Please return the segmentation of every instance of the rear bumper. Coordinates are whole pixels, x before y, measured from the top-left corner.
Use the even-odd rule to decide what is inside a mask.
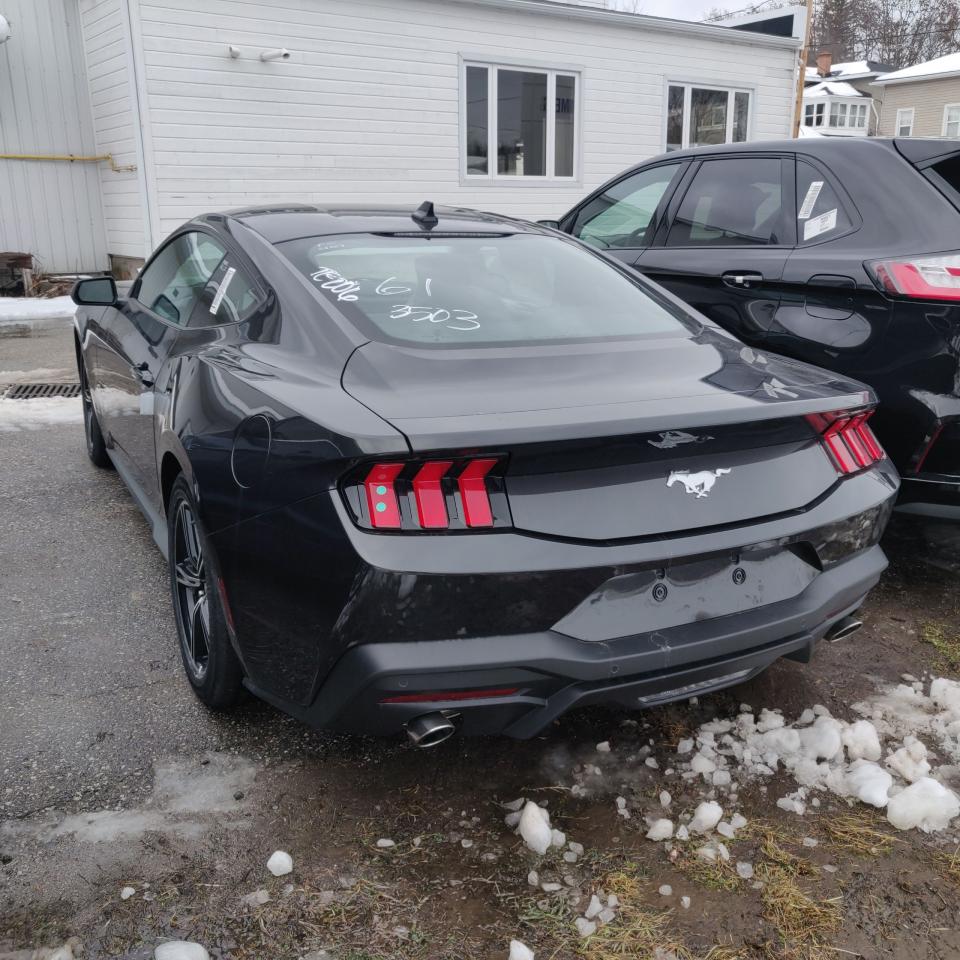
[[[897,502],[897,510],[901,512],[947,519],[960,520],[960,476],[931,474],[907,475],[901,477],[900,495]]]
[[[311,725],[378,734],[396,733],[415,716],[443,709],[456,710],[465,734],[503,734],[520,738],[532,737],[569,709],[602,702],[635,709],[683,698],[743,682],[783,657],[807,661],[815,644],[835,622],[858,608],[887,565],[880,546],[872,546],[817,575],[802,592],[792,598],[716,619],[698,620],[677,627],[600,642],[579,640],[550,629],[531,633],[421,642],[377,642],[354,646],[341,657],[310,707],[283,706]],[[510,695],[452,702],[384,703],[385,699],[408,694],[482,688],[517,690]]]

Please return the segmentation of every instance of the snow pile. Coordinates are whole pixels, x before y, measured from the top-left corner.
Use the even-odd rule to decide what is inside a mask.
[[[531,801],[527,801],[524,806],[518,824],[518,832],[526,844],[528,848],[543,856],[551,846],[564,847],[566,843],[566,836],[562,831],[551,828],[549,814],[546,809]]]
[[[291,857],[287,852],[280,850],[276,850],[270,857],[267,862],[267,867],[271,874],[278,877],[291,873],[293,869],[293,862]]]
[[[601,899],[601,895],[594,893],[591,897],[588,905],[582,917],[577,917],[574,922],[578,933],[582,938],[586,938],[594,934],[599,927],[614,920],[619,906],[619,902],[616,896],[612,894],[606,898],[606,903]]]
[[[741,782],[769,777],[781,768],[793,776],[798,789],[776,800],[779,808],[803,816],[809,805],[820,805],[814,793],[821,790],[888,810],[889,821],[900,829],[943,830],[960,811],[960,800],[932,774],[931,755],[921,737],[936,743],[945,758],[960,765],[960,683],[941,678],[933,680],[927,696],[920,681],[884,689],[876,697],[853,706],[862,718],[850,723],[833,717],[824,705],[803,711],[797,720],[789,724],[781,711],[762,709],[758,715],[744,705],[735,719],[718,719],[702,724],[693,737],[677,744],[678,768],[686,781],[702,780],[711,789],[723,791],[734,801]],[[718,802],[701,802],[689,824],[674,831],[676,838],[685,839],[681,833],[706,834],[715,830],[729,839],[737,828],[721,824],[722,810]],[[648,837],[653,840],[669,839],[666,820],[652,821]],[[714,846],[705,849],[716,855],[719,849]]]
[[[520,941],[516,940],[511,940],[509,951],[508,960],[534,960],[534,954],[532,950]]]
[[[201,945],[194,942],[184,941],[169,941],[156,947],[154,954],[154,960],[210,960],[208,951]]]
[[[82,423],[83,414],[80,397],[69,398],[63,397],[45,397],[20,400],[0,398],[0,432],[11,432],[34,429],[53,424],[70,423]]]
[[[76,306],[69,296],[62,296],[53,298],[22,298],[0,297],[0,324],[37,320],[70,319],[75,315]]]

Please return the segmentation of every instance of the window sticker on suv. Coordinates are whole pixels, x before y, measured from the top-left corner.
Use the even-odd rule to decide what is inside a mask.
[[[807,220],[804,225],[804,239],[805,241],[831,231],[836,227],[838,210],[835,208],[814,218]]]
[[[824,185],[824,181],[820,180],[818,181],[812,181],[808,189],[799,211],[798,216],[798,220],[806,220],[810,217],[818,197]]]

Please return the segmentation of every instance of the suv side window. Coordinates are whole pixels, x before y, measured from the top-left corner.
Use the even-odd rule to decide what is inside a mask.
[[[147,308],[172,324],[185,326],[205,286],[226,254],[226,249],[217,241],[207,234],[198,231],[181,234],[168,243],[145,269],[141,276],[136,299]]]
[[[620,181],[590,201],[578,212],[572,234],[585,242],[601,249],[649,247],[655,230],[654,215],[664,195],[681,170],[681,163],[672,163],[641,171]]]
[[[798,238],[803,243],[815,242],[824,239],[831,239],[849,230],[852,224],[829,180],[812,164],[798,157],[797,164],[797,198]]]
[[[707,247],[778,244],[785,241],[783,214],[781,163],[779,158],[747,158],[708,159],[702,163],[682,201],[667,238],[666,245]]]
[[[189,322],[190,327],[197,328],[233,323],[248,319],[260,305],[261,297],[255,286],[235,263],[236,258],[227,253],[199,292],[196,306]]]

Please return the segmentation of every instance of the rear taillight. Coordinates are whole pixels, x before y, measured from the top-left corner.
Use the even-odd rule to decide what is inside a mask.
[[[359,526],[384,531],[439,531],[487,529],[511,525],[503,479],[504,457],[483,457],[384,462],[358,468],[347,477],[342,485],[343,494]]]
[[[960,251],[932,256],[906,257],[868,262],[866,267],[883,290],[892,295],[911,298],[941,300],[960,300]]]
[[[840,412],[808,415],[807,420],[819,435],[821,442],[840,474],[852,474],[871,466],[885,457],[885,453],[867,423],[872,411]]]

